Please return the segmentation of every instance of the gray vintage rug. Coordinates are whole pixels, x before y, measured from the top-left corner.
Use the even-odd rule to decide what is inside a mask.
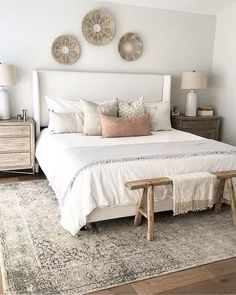
[[[149,242],[145,239],[146,231],[146,225],[137,228],[133,228],[133,218],[126,218],[96,223],[89,230],[81,232],[75,238],[61,228],[59,221],[58,205],[54,195],[46,180],[40,181],[0,185],[0,235],[2,258],[2,270],[4,278],[5,288],[8,294],[83,294],[97,290],[188,268],[236,256],[236,227],[232,225],[230,210],[226,206],[221,215],[214,215],[213,210],[173,217],[171,213],[156,214],[155,231],[155,241]]]

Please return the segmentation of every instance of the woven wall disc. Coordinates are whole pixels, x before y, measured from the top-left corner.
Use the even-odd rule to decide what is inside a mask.
[[[133,61],[137,59],[141,56],[142,52],[143,45],[141,40],[137,34],[133,33],[127,33],[123,36],[122,36],[119,42],[118,49],[121,56],[121,57],[127,61]]]
[[[94,45],[105,45],[111,42],[115,34],[115,23],[113,18],[110,14],[103,10],[93,10],[86,14],[82,22],[82,33],[86,40]]]
[[[52,55],[57,62],[61,64],[65,64],[70,65],[68,64],[73,64],[78,60],[80,53],[80,48],[79,41],[74,36],[68,35],[62,35],[55,39],[52,45],[51,50]]]

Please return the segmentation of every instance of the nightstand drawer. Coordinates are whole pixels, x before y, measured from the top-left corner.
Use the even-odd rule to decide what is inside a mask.
[[[216,139],[216,131],[215,129],[203,130],[192,129],[190,130],[186,130],[186,131],[199,136],[210,139]]]
[[[29,118],[25,121],[18,120],[14,118],[7,120],[0,120],[0,171],[7,171],[14,170],[14,171],[26,169],[32,169],[32,173],[34,173],[35,163],[35,122]]]
[[[31,146],[30,141],[30,137],[24,137],[14,138],[8,137],[10,138],[4,137],[2,138],[0,138],[0,152],[30,152],[30,148]]]
[[[11,154],[0,154],[0,169],[5,169],[3,168],[9,169],[13,167],[21,167],[25,166],[30,167],[31,165],[31,157],[30,153],[13,153]]]
[[[217,121],[216,120],[212,120],[204,121],[206,120],[189,121],[191,120],[187,121],[187,120],[182,122],[182,128],[186,129],[187,128],[216,128],[217,124]]]
[[[30,136],[30,126],[0,126],[0,136]]]
[[[172,127],[175,129],[180,130],[194,134],[207,138],[217,140],[219,140],[220,126],[221,118],[217,116],[209,116],[203,117],[199,116],[195,117],[187,117],[183,115],[179,116],[172,116]]]

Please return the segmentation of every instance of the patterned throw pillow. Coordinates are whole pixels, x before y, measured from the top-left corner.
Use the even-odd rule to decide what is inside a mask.
[[[117,116],[117,100],[115,99],[110,100],[103,103],[99,104],[89,101],[83,100],[81,98],[81,101],[84,113],[84,121],[83,132],[85,135],[89,135],[93,136],[100,135],[103,133],[101,131],[100,114],[103,114],[111,116]]]
[[[142,96],[141,98],[131,103],[130,103],[117,99],[118,105],[118,116],[121,117],[126,117],[130,118],[145,114],[145,109],[144,100]]]

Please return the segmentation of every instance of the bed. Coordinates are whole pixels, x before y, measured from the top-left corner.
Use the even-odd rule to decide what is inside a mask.
[[[48,126],[48,113],[45,99],[46,95],[77,99],[82,98],[97,101],[101,101],[116,96],[124,100],[134,99],[141,96],[145,97],[147,102],[170,101],[171,80],[169,76],[146,74],[94,73],[80,72],[55,71],[33,71],[33,78],[34,118],[36,122],[37,136],[36,158],[57,196],[61,213],[61,225],[73,235],[86,223],[134,215],[136,210],[139,195],[138,191],[129,191],[125,186],[125,182],[140,179],[159,177],[168,175],[203,171],[219,171],[236,169],[236,163],[235,148],[212,141],[207,140],[191,134],[176,130],[156,132],[149,136],[122,138],[109,138],[105,139],[98,136],[84,136],[80,134],[50,134],[46,127],[41,133],[39,128]],[[159,187],[155,192],[155,212],[173,210],[172,191],[171,187]],[[83,157],[88,154],[107,154],[109,161],[100,158],[96,165],[91,165],[86,169],[77,170]],[[163,150],[172,149],[172,153],[168,157],[156,156],[155,148]],[[175,149],[180,151],[184,149],[193,151],[187,155],[172,157]],[[125,155],[125,161],[118,160],[113,157],[115,153]],[[148,146],[149,152],[145,151]]]

